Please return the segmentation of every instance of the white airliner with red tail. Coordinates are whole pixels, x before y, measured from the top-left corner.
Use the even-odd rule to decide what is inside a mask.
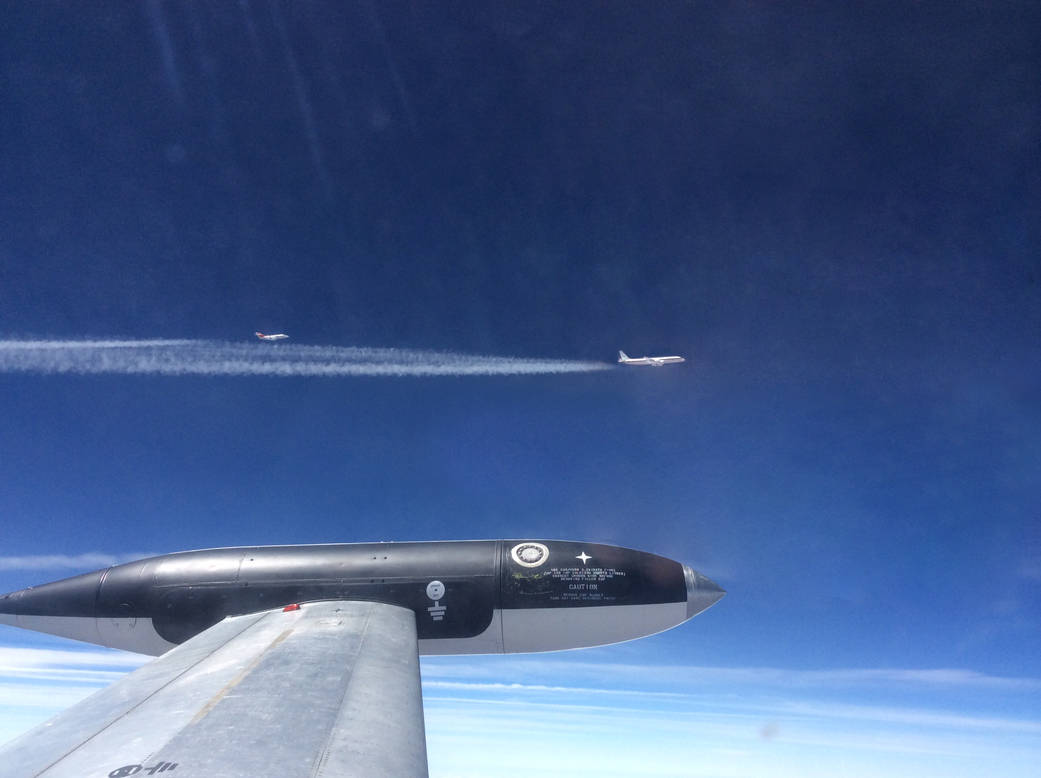
[[[261,340],[266,341],[276,341],[288,339],[290,337],[287,335],[282,333],[274,334],[266,334],[259,332],[255,332],[256,337]]]
[[[653,366],[660,367],[669,364],[682,363],[686,361],[683,357],[674,355],[666,356],[655,356],[651,357],[645,356],[641,358],[631,358],[626,355],[625,352],[620,350],[618,362],[625,365],[644,366]]]

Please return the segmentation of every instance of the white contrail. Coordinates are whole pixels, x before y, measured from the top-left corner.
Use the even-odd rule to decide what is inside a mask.
[[[382,348],[255,344],[192,340],[0,340],[0,373],[25,372],[49,374],[125,374],[228,376],[446,376],[471,376],[554,374],[598,371],[612,367],[603,362],[471,355],[458,353]]]

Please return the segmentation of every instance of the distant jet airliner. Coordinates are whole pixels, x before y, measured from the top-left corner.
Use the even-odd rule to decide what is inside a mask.
[[[255,332],[256,337],[261,340],[268,341],[276,341],[288,339],[290,337],[287,335],[282,333],[274,334],[264,334],[260,332]]]
[[[640,366],[653,366],[660,367],[666,364],[682,363],[686,361],[684,357],[674,355],[670,356],[662,356],[635,358],[631,358],[626,355],[624,351],[619,351],[619,357],[618,361],[620,364]]]

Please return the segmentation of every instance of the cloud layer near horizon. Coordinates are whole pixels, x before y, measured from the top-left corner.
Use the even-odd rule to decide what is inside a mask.
[[[425,657],[422,670],[431,775],[465,776],[512,771],[501,759],[522,759],[526,774],[545,776],[573,774],[687,776],[824,775],[967,776],[978,774],[999,758],[1009,775],[1028,776],[1038,757],[1041,719],[1032,703],[1041,679],[997,677],[970,670],[936,668],[857,668],[795,671],[766,667],[648,667],[638,664],[573,661],[563,657]],[[148,661],[146,657],[106,650],[0,646],[0,740],[16,735]],[[872,702],[853,702],[839,691],[868,683],[879,696]],[[976,702],[973,710],[943,702],[945,693],[967,692]],[[1006,702],[1019,700],[1020,716],[1001,710]],[[911,685],[913,701],[899,697]]]

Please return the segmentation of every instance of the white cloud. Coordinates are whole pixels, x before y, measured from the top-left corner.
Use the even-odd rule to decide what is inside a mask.
[[[127,652],[101,649],[83,650],[17,647],[9,646],[0,646],[0,676],[10,677],[42,670],[81,670],[85,668],[117,668],[125,671],[136,668],[149,661],[149,657]]]
[[[531,775],[595,774],[600,775],[802,776],[977,776],[1001,766],[1003,776],[1031,776],[1041,755],[1041,721],[1033,701],[1041,684],[1037,679],[994,676],[965,669],[935,668],[851,668],[835,670],[792,670],[768,667],[727,668],[579,662],[563,657],[485,657],[423,659],[424,695],[430,739],[432,775],[481,775],[481,764],[500,764],[501,755],[529,742],[548,758],[537,762]],[[1024,715],[994,714],[996,710],[1022,710]],[[464,747],[480,757],[463,755]]]
[[[938,688],[983,689],[1017,691],[1041,690],[1041,678],[996,676],[959,668],[852,668],[820,670],[802,670],[759,666],[743,667],[726,667],[601,663],[545,658],[508,658],[486,657],[454,662],[431,658],[423,659],[424,677],[447,679],[464,677],[472,679],[493,678],[501,682],[507,676],[522,683],[542,683],[553,685],[557,679],[598,681],[609,679],[622,686],[649,688],[682,684],[694,687],[709,685],[755,685],[781,688],[804,687],[914,686]]]
[[[432,775],[480,774],[480,763],[501,768],[505,755],[537,754],[524,774],[671,775],[739,776],[822,775],[972,776],[1002,764],[1004,775],[1032,775],[1031,767],[1041,755],[1035,730],[1002,720],[988,720],[980,728],[961,718],[955,720],[914,712],[894,721],[886,718],[894,709],[880,708],[855,712],[821,705],[814,710],[790,711],[753,696],[743,701],[703,700],[689,708],[620,705],[540,699],[440,697],[435,694],[425,696]],[[771,738],[762,737],[765,726],[771,726]]]
[[[1029,776],[1041,757],[1041,720],[981,713],[992,695],[1005,700],[1009,694],[1035,699],[1033,679],[1006,679],[963,670],[854,669],[838,671],[789,671],[778,668],[726,668],[608,664],[541,657],[458,657],[423,659],[423,681],[431,776],[458,776],[523,773],[535,776],[595,774],[603,778],[629,775],[731,777],[768,775],[819,778],[832,775],[967,778],[1000,767],[1004,776]],[[24,731],[149,659],[116,651],[0,646],[0,736]],[[950,689],[969,690],[980,709],[944,709],[938,702]],[[917,702],[911,707],[897,701],[910,684]],[[879,697],[879,677],[895,689],[893,697]]]
[[[29,685],[0,682],[0,697],[5,708],[40,708],[53,713],[79,702],[106,684],[93,686],[81,684],[37,684]]]
[[[829,703],[797,702],[786,701],[772,707],[779,712],[833,719],[839,718],[881,722],[885,724],[905,725],[917,727],[939,727],[966,730],[991,730],[1041,735],[1041,721],[987,716],[970,716],[927,709]]]
[[[489,683],[453,681],[423,680],[423,689],[502,692],[543,693],[557,693],[573,695],[604,694],[613,695],[679,699],[688,696],[681,693],[671,692],[565,686],[553,686],[538,684],[504,683]]]
[[[841,719],[874,723],[886,728],[898,726],[906,732],[908,727],[971,730],[1041,735],[1041,721],[998,716],[966,715],[939,710],[889,705],[867,705],[781,698],[770,695],[748,694],[733,698],[679,693],[647,692],[638,690],[530,685],[423,681],[425,699],[480,705],[548,706],[563,710],[614,712],[626,709],[601,698],[615,696],[628,699],[628,705],[640,705],[631,709],[644,715],[653,711],[681,718],[709,715],[716,721],[739,718],[762,721],[819,719],[832,722]],[[440,695],[441,690],[461,693],[470,692],[471,696]],[[486,692],[496,692],[497,696],[483,697]]]

